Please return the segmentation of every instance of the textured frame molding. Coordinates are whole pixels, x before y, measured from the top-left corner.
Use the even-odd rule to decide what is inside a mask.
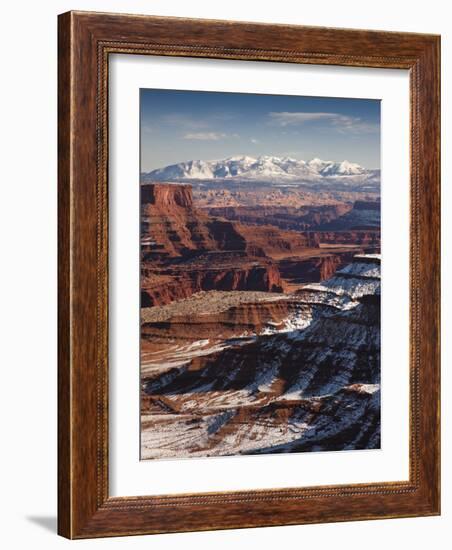
[[[440,38],[430,35],[305,27],[83,12],[69,12],[59,16],[59,114],[58,156],[59,255],[58,384],[59,410],[58,532],[69,538],[77,538],[384,518],[437,515],[440,509],[439,418],[439,212],[440,204],[439,85]],[[110,497],[108,493],[108,60],[110,54],[159,55],[405,69],[410,71],[411,138],[410,307],[410,481],[281,489],[140,497]]]

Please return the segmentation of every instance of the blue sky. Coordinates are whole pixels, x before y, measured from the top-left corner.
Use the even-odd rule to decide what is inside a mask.
[[[356,162],[368,168],[380,168],[380,100],[332,98],[213,92],[142,89],[140,98],[141,118],[141,172],[192,159],[212,160],[238,155],[256,156],[261,155],[289,156],[305,160],[317,157],[327,160]]]

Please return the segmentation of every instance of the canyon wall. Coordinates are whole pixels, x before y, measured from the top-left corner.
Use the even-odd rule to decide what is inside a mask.
[[[287,230],[292,230],[303,231],[315,228],[336,219],[352,209],[352,204],[339,204],[314,206],[302,206],[298,207],[288,206],[266,206],[258,205],[254,206],[220,207],[213,207],[206,209],[209,215],[214,216],[218,216],[229,220],[251,225],[272,225]]]
[[[378,256],[358,256],[328,280],[306,286],[284,303],[286,296],[275,297],[276,303],[265,303],[258,307],[261,297],[256,295],[256,308],[250,302],[211,312],[210,319],[227,325],[229,318],[241,328],[260,325],[274,327],[273,320],[285,315],[292,320],[282,330],[231,339],[227,333],[221,344],[215,339],[211,349],[201,346],[197,353],[194,344],[168,352],[178,355],[174,368],[163,358],[164,371],[152,374],[143,379],[142,420],[142,458],[181,456],[216,456],[221,455],[380,448],[380,266]],[[161,323],[159,330],[174,328],[184,339],[187,330],[175,306]],[[193,322],[199,322],[202,335],[210,336],[208,325],[203,319],[207,311],[192,313]],[[280,301],[282,307],[271,310]],[[146,329],[156,330],[152,323]]]
[[[182,184],[142,184],[141,269],[141,307],[157,306],[187,297],[199,291],[216,290],[239,290],[281,292],[284,286],[276,265],[265,253],[264,247],[290,246],[281,236],[273,235],[270,241],[266,238],[269,233],[264,227],[262,235],[253,234],[253,239],[245,238],[231,221],[211,217],[194,207],[191,186]],[[294,246],[298,247],[306,241],[297,237]]]
[[[312,256],[305,258],[290,257],[281,259],[278,263],[278,268],[282,277],[286,280],[293,283],[318,282],[330,278],[337,270],[353,260],[356,250],[351,251],[339,252],[335,254],[328,254]]]
[[[328,278],[358,252],[379,252],[379,228],[347,230],[333,228],[362,223],[367,219],[376,220],[379,215],[379,206],[376,202],[357,201],[353,204],[341,204],[306,207],[252,207],[199,209],[194,204],[192,186],[185,184],[163,183],[142,184],[141,195],[141,303],[143,307],[161,306],[172,301],[186,298],[197,292],[211,290],[284,292],[304,283],[318,281]],[[323,231],[312,228],[331,227]]]
[[[164,267],[160,269],[156,267],[142,269],[141,294],[141,307],[161,306],[175,300],[186,298],[197,292],[213,290],[233,291],[237,290],[279,292],[283,292],[283,283],[279,271],[275,265],[268,261],[262,261],[254,266],[247,255],[234,254],[226,255],[214,260],[211,253],[183,263]]]

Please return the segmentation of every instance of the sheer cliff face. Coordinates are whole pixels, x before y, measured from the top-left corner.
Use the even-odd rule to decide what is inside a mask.
[[[143,307],[158,306],[188,297],[197,292],[205,290],[240,290],[282,292],[283,286],[278,269],[262,249],[246,239],[230,221],[210,217],[194,207],[191,186],[177,184],[143,184],[141,199],[141,239],[142,261],[141,299]]]
[[[246,252],[251,256],[262,256],[288,252],[296,252],[306,248],[318,248],[319,240],[317,235],[305,232],[284,231],[274,226],[265,224],[265,213],[262,212],[259,226],[241,225],[217,216],[212,216],[194,206],[191,185],[162,183],[142,185],[141,198],[141,240],[144,259],[157,259],[186,256],[197,251],[203,252],[234,251]]]
[[[181,317],[175,304],[157,316],[149,316],[146,331],[166,331],[172,323],[179,326],[181,340],[172,340],[177,349],[165,351],[154,363],[142,380],[142,458],[181,456],[212,456],[219,455],[380,448],[380,264],[378,255],[357,256],[327,281],[307,285],[294,294],[263,296],[259,294],[230,302],[225,293],[203,309],[189,301]],[[179,344],[187,335],[183,320],[189,312],[191,323],[199,323],[203,339],[186,346]],[[224,335],[212,337],[209,320],[225,327]],[[234,337],[226,329],[231,321],[244,332]]]
[[[190,186],[178,184],[155,184],[151,185],[142,185],[141,190],[141,203],[144,205],[153,205],[157,208],[169,208],[173,207],[192,208],[193,204],[192,190]]]
[[[141,203],[142,245],[145,252],[151,257],[155,256],[178,257],[186,255],[191,251],[218,251],[229,250],[245,251],[246,246],[245,239],[237,232],[231,222],[214,220],[194,208],[191,186],[174,184],[149,184],[142,186],[141,197]]]

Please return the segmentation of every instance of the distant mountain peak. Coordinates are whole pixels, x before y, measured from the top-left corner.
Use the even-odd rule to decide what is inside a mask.
[[[232,156],[225,159],[224,160],[223,162],[231,161],[235,162],[239,161],[250,162],[254,162],[257,158],[245,155],[235,155],[237,156]],[[216,162],[222,162],[222,160],[220,160]]]
[[[314,184],[327,183],[336,180],[351,184],[355,183],[360,184],[370,178],[379,179],[379,171],[369,170],[356,163],[347,160],[339,161],[323,160],[316,157],[307,162],[286,156],[284,157],[265,155],[254,157],[243,155],[235,155],[228,158],[208,161],[198,160],[190,160],[157,169],[142,175],[143,181],[197,181],[208,180],[235,181],[266,182],[276,184]]]

